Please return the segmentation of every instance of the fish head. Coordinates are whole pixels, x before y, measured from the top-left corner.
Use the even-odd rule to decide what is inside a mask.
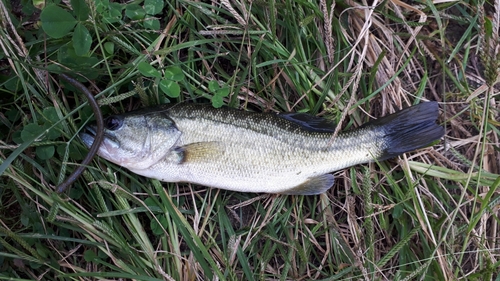
[[[174,121],[170,119],[167,115],[161,112],[156,112],[149,114],[127,114],[110,116],[104,120],[104,137],[97,154],[109,161],[132,170],[141,170],[149,168],[165,157],[174,146],[178,140],[181,134],[175,125]],[[94,140],[97,129],[95,123],[87,126],[80,136],[82,140],[87,147],[91,146]]]

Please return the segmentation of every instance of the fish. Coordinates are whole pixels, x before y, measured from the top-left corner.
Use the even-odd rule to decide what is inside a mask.
[[[234,191],[294,195],[317,195],[325,192],[335,184],[332,172],[363,163],[386,160],[411,151],[426,147],[440,140],[444,135],[445,129],[437,123],[439,109],[438,102],[423,102],[392,114],[368,122],[355,129],[339,133],[334,137],[335,125],[325,119],[303,113],[261,113],[228,108],[214,108],[209,105],[185,103],[153,107],[107,117],[104,122],[104,138],[97,153],[100,157],[125,168],[136,174],[166,182],[184,182]],[[92,145],[96,132],[96,126],[90,123],[79,135],[87,148]]]

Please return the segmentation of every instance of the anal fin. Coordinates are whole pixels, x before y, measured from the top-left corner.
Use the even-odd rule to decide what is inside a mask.
[[[330,174],[326,174],[310,178],[301,184],[291,189],[280,193],[287,195],[315,195],[323,193],[332,187],[334,182],[334,176]]]

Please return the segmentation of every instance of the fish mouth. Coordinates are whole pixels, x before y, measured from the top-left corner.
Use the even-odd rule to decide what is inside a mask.
[[[113,136],[106,132],[105,129],[103,140],[97,152],[98,155],[104,158],[113,162],[116,157],[116,152],[120,146],[120,142]],[[79,135],[82,141],[88,149],[90,148],[94,142],[95,138],[97,134],[97,126],[93,124],[91,125],[87,125],[84,129]]]
[[[84,129],[79,135],[85,145],[89,148],[91,147],[94,141],[96,134],[97,134],[95,125],[89,125],[84,128]]]
[[[97,133],[97,126],[95,125],[87,125],[84,129],[79,135],[85,145],[89,148],[91,147],[95,139],[95,137]],[[106,144],[114,146],[118,146],[119,144],[115,138],[104,131],[104,135],[103,142],[101,146]]]

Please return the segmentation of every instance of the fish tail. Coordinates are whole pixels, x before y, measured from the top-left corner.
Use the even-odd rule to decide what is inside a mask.
[[[436,123],[439,113],[438,102],[424,102],[370,122],[365,125],[379,127],[385,134],[384,138],[385,148],[381,155],[377,160],[383,160],[395,157],[404,153],[428,146],[443,137],[445,129]]]

